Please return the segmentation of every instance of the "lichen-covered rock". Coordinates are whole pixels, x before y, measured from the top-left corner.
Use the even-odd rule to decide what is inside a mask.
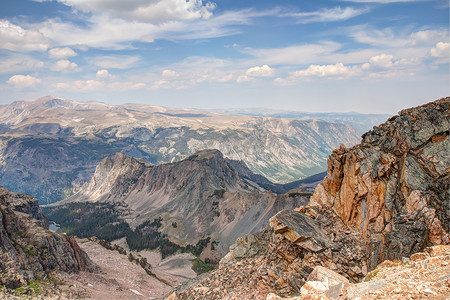
[[[79,248],[74,239],[57,234],[48,230],[48,221],[42,213],[38,204],[38,200],[24,194],[15,194],[1,187],[0,189],[0,284],[10,288],[16,288],[34,279],[45,277],[47,272],[53,270],[66,272],[93,271],[97,269],[96,265],[92,263],[85,253]]]
[[[309,204],[330,208],[348,225],[359,230],[362,234],[370,250],[370,267],[373,268],[385,259],[400,259],[420,250],[428,243],[435,244],[450,244],[450,195],[449,191],[450,177],[450,144],[449,140],[450,120],[450,98],[445,98],[422,106],[401,111],[398,115],[363,135],[362,143],[349,149],[342,147],[333,151],[329,158],[327,176],[317,188]]]

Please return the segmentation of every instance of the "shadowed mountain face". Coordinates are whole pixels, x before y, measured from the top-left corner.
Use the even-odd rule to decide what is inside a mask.
[[[37,197],[44,204],[61,200],[77,191],[93,174],[96,166],[102,159],[120,152],[132,157],[143,158],[155,164],[179,161],[202,149],[219,149],[227,158],[242,161],[255,173],[260,174],[274,182],[283,183],[292,181],[322,172],[326,169],[326,159],[330,152],[341,144],[351,145],[359,142],[359,134],[352,126],[331,121],[280,119],[249,116],[237,116],[191,110],[178,110],[139,104],[110,105],[93,102],[82,103],[53,97],[45,97],[40,99],[15,102],[5,106],[0,106],[0,183],[11,190],[25,192]]]
[[[73,202],[118,203],[122,206],[121,217],[134,227],[147,221],[162,218],[160,231],[181,244],[194,244],[202,238],[209,237],[219,242],[218,251],[223,255],[237,238],[247,233],[258,231],[268,224],[268,219],[281,209],[292,208],[307,203],[308,199],[297,193],[289,195],[276,195],[264,189],[256,182],[243,178],[233,166],[236,162],[227,159],[217,150],[202,150],[179,162],[154,166],[143,160],[131,158],[119,153],[112,158],[106,158],[98,165],[94,174],[89,182],[82,186],[80,192],[56,204],[58,207]],[[246,167],[241,165],[241,171]],[[246,174],[252,173],[247,169]]]

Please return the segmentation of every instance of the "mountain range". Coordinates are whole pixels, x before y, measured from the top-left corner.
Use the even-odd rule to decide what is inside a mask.
[[[89,182],[83,185],[79,192],[46,208],[50,218],[71,204],[79,202],[84,203],[106,203],[118,205],[119,219],[126,221],[132,228],[159,219],[158,231],[179,245],[196,244],[201,240],[208,238],[215,243],[215,257],[222,257],[234,241],[243,234],[256,232],[268,225],[269,218],[282,209],[291,209],[307,203],[310,195],[302,189],[293,190],[289,193],[277,195],[261,186],[272,186],[280,191],[286,191],[282,185],[273,184],[262,176],[256,176],[242,163],[225,158],[219,150],[202,150],[179,162],[154,166],[142,159],[135,159],[119,153],[112,158],[106,158],[100,162]]]
[[[202,149],[218,149],[228,158],[244,162],[254,173],[262,175],[273,182],[284,183],[301,179],[326,170],[326,157],[340,144],[351,145],[359,141],[358,131],[350,125],[341,123],[338,119],[321,120],[315,119],[303,120],[248,116],[182,109],[175,109],[139,104],[113,105],[95,102],[79,102],[48,96],[34,100],[18,101],[8,105],[0,106],[0,184],[13,191],[27,192],[37,198],[44,204],[52,203],[68,197],[79,190],[80,186],[90,179],[97,165],[101,160],[118,152],[137,158],[143,158],[154,164],[179,161]]]
[[[161,286],[158,295],[167,290],[169,283],[152,272],[153,268],[144,257],[130,250],[154,249],[145,247],[152,245],[159,249],[163,257],[174,253],[189,252],[197,256],[195,265],[205,268],[199,259],[212,262],[227,253],[220,261],[218,268],[183,285],[178,285],[166,299],[364,299],[420,297],[424,295],[433,299],[446,299],[450,294],[448,279],[450,244],[449,212],[450,146],[450,98],[444,98],[421,106],[404,110],[362,136],[361,143],[349,148],[342,145],[329,155],[326,176],[312,195],[300,186],[314,181],[320,176],[288,184],[277,184],[250,170],[244,162],[229,159],[216,149],[201,150],[179,161],[155,165],[142,158],[134,158],[119,152],[100,161],[90,179],[84,183],[79,191],[66,199],[45,207],[43,211],[88,238],[93,231],[103,234],[111,241],[125,235],[129,248],[121,240],[111,243],[93,238],[83,241],[84,253],[74,237],[66,237],[48,231],[48,222],[34,198],[0,188],[0,255],[0,283],[20,294],[17,287],[44,279],[49,289],[61,294],[61,284],[50,279],[56,273],[76,273],[75,277],[65,276],[64,295],[76,290],[86,297],[95,291],[95,286],[85,279],[95,280],[95,285],[107,284],[110,297],[127,285],[128,295],[143,295],[134,287],[145,288],[133,280],[133,285],[118,284],[119,278],[108,280],[94,273],[109,266],[102,258],[113,253],[116,258],[140,266],[140,276],[149,276]],[[85,252],[93,253],[99,265],[89,259]],[[34,292],[28,294],[42,294],[37,287],[30,287]],[[385,272],[386,268],[396,268],[391,272]],[[97,250],[103,246],[108,252]],[[176,255],[172,263],[177,266]]]

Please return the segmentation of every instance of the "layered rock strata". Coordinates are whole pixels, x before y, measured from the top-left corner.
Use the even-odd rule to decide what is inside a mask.
[[[363,135],[361,144],[349,149],[342,147],[333,151],[329,158],[327,176],[317,188],[311,200],[310,205],[330,208],[349,226],[358,230],[366,242],[370,256],[370,268],[374,268],[379,263],[386,259],[400,259],[420,250],[427,244],[450,244],[450,144],[449,140],[450,120],[450,98],[445,98],[422,106],[401,111],[398,115]]]

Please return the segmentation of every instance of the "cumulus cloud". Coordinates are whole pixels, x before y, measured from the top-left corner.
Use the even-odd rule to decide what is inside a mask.
[[[439,42],[432,48],[430,52],[431,56],[436,57],[449,57],[450,55],[450,43],[443,42]]]
[[[267,65],[262,65],[264,66],[257,66],[250,68],[246,71],[246,75],[248,76],[257,77],[269,77],[274,75],[274,70]]]
[[[380,54],[382,55],[375,56],[370,58],[369,62],[371,65],[383,68],[388,68],[392,67],[393,63],[392,61],[393,57],[392,55],[384,54]]]
[[[54,48],[50,50],[49,51],[49,55],[51,58],[62,59],[77,56],[77,54],[75,51],[68,47],[63,47],[65,48]]]
[[[301,77],[316,76],[321,77],[351,75],[354,73],[355,69],[350,67],[348,67],[341,63],[338,63],[334,65],[311,65],[305,70],[300,70],[293,73],[292,77]]]
[[[109,73],[109,71],[105,69],[102,69],[97,71],[96,76],[97,79],[106,81],[113,80],[117,78],[117,76],[115,76]]]
[[[0,49],[4,49],[8,50],[21,52],[38,51],[46,51],[49,46],[48,40],[39,32],[25,29],[19,26],[13,24],[6,20],[0,20]]]
[[[357,16],[365,13],[369,11],[369,8],[364,8],[358,9],[351,7],[347,7],[343,8],[339,7],[332,8],[325,8],[318,11],[310,12],[305,12],[282,14],[282,16],[294,17],[298,19],[298,23],[303,23],[303,24],[307,23],[318,22],[326,22],[343,21]]]
[[[435,58],[436,58],[435,64],[436,63],[449,63],[450,59],[450,43],[444,42],[438,42],[430,51],[431,56]]]
[[[17,88],[25,88],[32,87],[41,82],[41,80],[35,77],[28,75],[14,75],[8,79],[7,83],[13,85]]]
[[[175,71],[167,69],[162,72],[162,77],[165,79],[174,79],[180,77],[180,74]]]
[[[59,71],[65,73],[77,72],[81,70],[81,68],[79,68],[77,64],[68,60],[60,60],[55,63],[55,64],[51,66],[51,69],[55,71]]]

